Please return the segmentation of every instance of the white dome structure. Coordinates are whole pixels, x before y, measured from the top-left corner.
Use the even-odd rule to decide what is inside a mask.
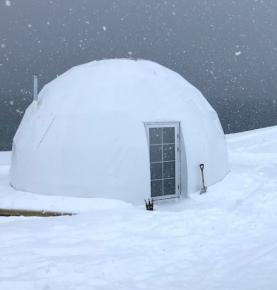
[[[138,204],[147,198],[164,198],[184,196],[192,192],[199,191],[202,185],[199,164],[205,164],[204,172],[206,185],[211,185],[223,179],[229,170],[225,138],[217,114],[200,92],[178,74],[153,62],[142,60],[116,59],[97,61],[74,67],[45,86],[37,99],[28,107],[14,139],[11,172],[11,185],[19,190],[51,195],[67,195],[85,197],[98,197],[119,199]]]

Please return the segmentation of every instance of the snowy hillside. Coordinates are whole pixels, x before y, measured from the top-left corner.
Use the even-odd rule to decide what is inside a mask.
[[[25,290],[52,289],[106,289],[141,289],[242,290],[276,290],[277,283],[277,196],[277,127],[273,127],[227,136],[231,166],[231,172],[224,181],[210,188],[206,195],[193,194],[186,200],[156,205],[155,212],[146,212],[143,207],[136,207],[120,201],[38,196],[33,194],[13,191],[8,185],[8,173],[7,156],[0,154],[0,202],[0,207],[42,209],[54,210],[58,209],[82,213],[72,217],[46,218],[0,218],[1,239],[0,248],[0,290],[19,289]]]

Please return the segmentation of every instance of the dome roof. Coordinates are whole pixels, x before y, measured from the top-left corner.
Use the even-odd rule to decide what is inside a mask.
[[[39,96],[39,100],[43,105],[44,99],[53,111],[52,102],[59,114],[72,112],[77,113],[91,112],[91,110],[118,111],[132,111],[132,117],[136,111],[141,119],[141,110],[145,112],[150,109],[151,114],[155,111],[166,107],[168,111],[172,107],[175,111],[179,102],[181,106],[185,101],[197,103],[206,110],[213,110],[202,96],[200,92],[182,77],[178,74],[154,62],[143,60],[117,59],[95,61],[74,67],[55,79],[43,88]]]
[[[15,188],[33,192],[48,194],[106,197],[133,201],[142,200],[149,195],[150,188],[149,151],[145,123],[179,122],[180,126],[181,141],[183,149],[182,164],[182,173],[186,178],[181,189],[186,193],[199,189],[199,163],[206,163],[210,168],[207,174],[207,184],[212,184],[224,177],[228,171],[228,163],[224,135],[216,113],[199,91],[178,74],[158,64],[143,60],[113,59],[92,62],[72,68],[45,86],[39,95],[38,102],[33,102],[27,110],[15,137],[11,173],[11,182]]]

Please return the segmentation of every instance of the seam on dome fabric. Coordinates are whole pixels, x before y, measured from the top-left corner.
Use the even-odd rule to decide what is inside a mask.
[[[54,122],[56,118],[56,116],[54,116],[51,121],[47,128],[46,129],[39,142],[38,141],[37,149],[39,148],[46,136],[49,131],[50,128]]]

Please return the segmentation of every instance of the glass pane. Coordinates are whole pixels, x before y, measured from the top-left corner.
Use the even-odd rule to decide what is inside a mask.
[[[149,141],[150,159],[151,181],[151,197],[157,197],[167,195],[176,195],[176,180],[175,176],[176,174],[175,170],[176,170],[175,154],[176,149],[175,140],[175,127],[157,127],[155,128],[149,128]]]
[[[162,160],[162,146],[160,145],[150,145],[150,162],[161,162]]]
[[[158,179],[162,179],[162,163],[151,163],[151,180]]]
[[[156,181],[151,181],[151,196],[154,197],[158,196],[162,196],[162,180],[158,180]]]
[[[163,178],[170,178],[175,177],[175,161],[171,162],[164,162],[163,165]]]
[[[167,127],[163,128],[163,143],[175,143],[175,128],[173,127]]]
[[[177,192],[174,191],[176,191],[175,186],[175,178],[171,179],[166,179],[162,182],[164,182],[164,195],[173,195]]]
[[[175,145],[171,144],[173,145],[164,145],[163,148],[163,160],[166,161],[171,161],[175,160]]]
[[[162,144],[162,128],[150,128],[149,130],[150,144]]]

